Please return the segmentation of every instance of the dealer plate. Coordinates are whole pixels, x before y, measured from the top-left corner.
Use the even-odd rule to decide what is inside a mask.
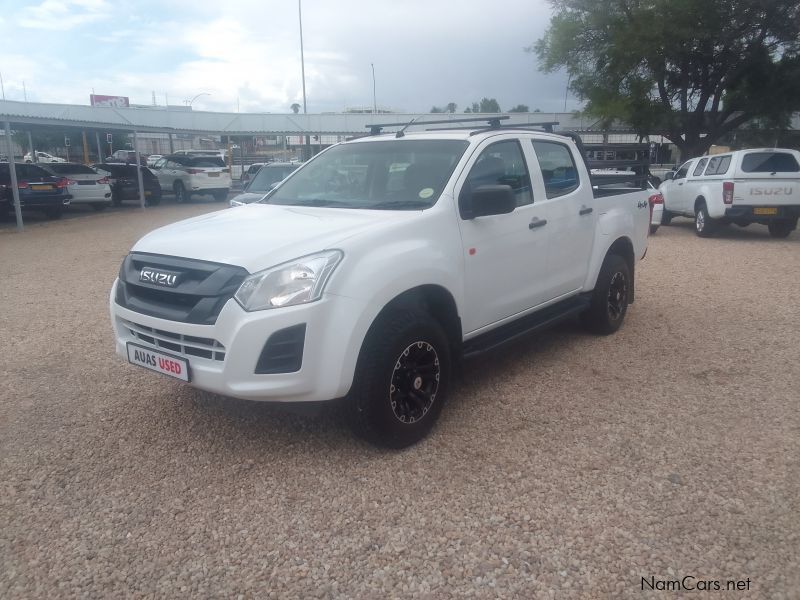
[[[127,353],[129,362],[136,365],[188,382],[189,380],[189,364],[187,360],[172,355],[134,344],[129,342],[127,345]]]
[[[753,212],[754,215],[777,215],[778,211],[777,207],[754,207]]]

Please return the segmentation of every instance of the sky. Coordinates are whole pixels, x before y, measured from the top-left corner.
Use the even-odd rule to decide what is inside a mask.
[[[303,104],[297,0],[35,0],[0,0],[0,70],[7,99],[63,103],[88,104],[90,93],[127,96],[136,104],[156,104],[182,104],[200,94],[191,105],[196,110],[288,113],[292,103]],[[398,112],[425,112],[453,101],[460,111],[483,97],[496,98],[504,111],[520,103],[550,113],[564,110],[566,74],[541,74],[535,55],[524,51],[546,30],[551,10],[546,0],[462,0],[458,3],[438,0],[302,0],[302,10],[307,106],[310,113],[343,111],[348,108],[373,106],[373,63],[377,105]],[[576,98],[568,96],[567,110],[580,108]]]

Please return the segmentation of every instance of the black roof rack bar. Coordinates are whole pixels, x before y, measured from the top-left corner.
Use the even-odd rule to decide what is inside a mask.
[[[406,127],[412,124],[419,125],[425,125],[472,122],[488,122],[491,126],[495,121],[499,127],[499,121],[509,119],[509,116],[497,115],[499,116],[483,117],[460,118],[440,120],[421,121],[417,122],[415,117],[411,122],[393,123],[370,124],[365,126],[370,129],[370,134],[375,135],[380,134],[382,129],[386,127]]]
[[[505,123],[497,127],[492,127],[479,129],[474,131],[469,135],[474,135],[497,128],[506,129],[526,130],[531,129],[541,130],[547,133],[553,133],[553,127],[560,124],[556,121],[550,122],[526,123],[507,124]]]

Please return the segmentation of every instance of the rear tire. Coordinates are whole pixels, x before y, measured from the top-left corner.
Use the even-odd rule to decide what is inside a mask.
[[[716,231],[718,223],[709,216],[705,201],[701,201],[695,210],[695,230],[697,235],[704,238],[712,236]]]
[[[773,221],[767,224],[770,236],[777,239],[787,238],[795,229],[797,225],[797,220],[785,220],[783,221]]]
[[[649,230],[650,235],[652,235],[656,233],[659,227],[658,225],[650,225]]]
[[[224,191],[217,191],[213,192],[213,197],[215,202],[221,202],[227,199],[228,193],[229,192],[222,190]]]
[[[632,283],[632,278],[627,261],[618,254],[609,254],[605,258],[592,294],[590,308],[581,315],[582,324],[591,332],[601,335],[608,335],[617,331],[621,326],[627,311]]]
[[[409,309],[397,309],[380,316],[370,329],[360,351],[353,383],[346,400],[346,411],[351,427],[357,435],[378,446],[399,449],[416,443],[427,435],[439,417],[446,398],[451,370],[451,357],[448,339],[441,325],[427,313]]]
[[[174,184],[173,188],[175,195],[176,203],[184,203],[189,201],[190,197],[185,188],[182,182],[178,181]]]
[[[661,225],[665,225],[666,226],[670,225],[673,217],[673,214],[669,211],[665,209],[664,208],[662,215]]]

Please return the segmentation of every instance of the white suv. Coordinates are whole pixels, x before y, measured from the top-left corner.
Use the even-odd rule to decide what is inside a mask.
[[[151,168],[158,178],[162,190],[174,192],[176,199],[179,203],[189,201],[193,194],[211,194],[216,201],[223,201],[227,198],[231,185],[231,179],[230,170],[219,156],[207,155],[203,156],[181,155],[175,154],[160,159]]]

